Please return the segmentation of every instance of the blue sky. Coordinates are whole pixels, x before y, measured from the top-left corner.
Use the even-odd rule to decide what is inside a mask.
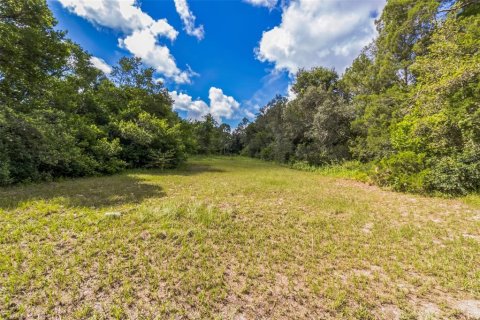
[[[288,95],[288,88],[296,71],[302,67],[309,68],[319,65],[334,67],[341,73],[365,45],[369,43],[375,35],[374,20],[383,8],[384,0],[294,0],[278,2],[273,0],[147,0],[49,0],[48,3],[59,23],[57,28],[68,31],[68,37],[78,43],[94,57],[93,63],[106,72],[123,56],[140,56],[146,65],[156,68],[158,78],[163,80],[175,101],[174,108],[183,117],[197,119],[210,112],[217,120],[235,126],[244,116],[251,117],[276,94]]]

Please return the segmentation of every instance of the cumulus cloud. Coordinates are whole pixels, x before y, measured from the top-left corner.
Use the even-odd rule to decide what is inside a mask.
[[[200,100],[193,100],[192,97],[186,94],[177,92],[178,91],[173,91],[169,93],[174,102],[173,106],[174,110],[187,111],[187,119],[198,120],[209,113],[209,107],[204,101]]]
[[[277,70],[286,70],[294,74],[300,67],[309,68],[320,65],[328,67],[333,67],[341,73],[368,43],[373,39],[376,34],[374,22],[376,16],[383,8],[386,0],[351,1],[329,0],[293,0],[283,10],[281,24],[263,34],[256,52],[257,58],[261,61],[266,61],[274,63]]]
[[[170,92],[170,95],[174,101],[173,108],[176,110],[186,111],[188,119],[198,120],[210,113],[216,121],[222,122],[222,118],[231,119],[239,108],[240,104],[232,97],[224,94],[222,89],[211,87],[209,91],[209,95],[210,105],[199,99],[193,100],[192,97],[187,94],[174,91]]]
[[[178,32],[168,23],[166,19],[155,20],[149,15],[141,10],[134,0],[59,0],[62,5],[70,11],[96,25],[120,31],[127,36],[123,38],[119,39],[119,45],[138,57],[142,58],[144,63],[154,68],[159,72],[179,83],[186,83],[190,81],[190,77],[193,75],[189,70],[185,71],[180,70],[177,66],[174,58],[167,47],[159,43],[159,38],[163,37],[172,41],[176,39]]]
[[[198,26],[200,27],[195,27],[195,22],[196,18],[191,11],[186,0],[174,0],[176,10],[180,17],[184,25],[186,33],[193,36],[200,40],[204,38],[204,30],[203,25]]]
[[[91,64],[96,68],[108,75],[109,74],[113,71],[112,70],[111,66],[106,63],[103,59],[96,57],[92,56],[90,59]]]
[[[243,0],[246,2],[255,6],[273,8],[277,4],[277,0]]]
[[[219,119],[222,117],[229,119],[231,119],[235,111],[239,108],[240,104],[231,96],[226,96],[220,88],[211,87],[209,91],[210,107],[210,112],[215,118]]]
[[[158,42],[158,37],[163,36],[173,41],[177,37],[178,32],[170,26],[166,20],[162,19],[153,23],[153,24],[146,28],[135,31],[124,39],[119,39],[119,46],[126,49],[138,57],[142,58],[143,62],[150,66],[154,66],[157,71],[174,80],[179,83],[183,83],[188,82],[191,74],[189,71],[181,71],[177,66],[174,59],[169,50],[168,47],[160,45]]]
[[[123,31],[125,33],[131,32],[135,30],[145,28],[152,24],[155,21],[149,15],[145,13],[135,4],[136,0],[120,0],[116,1],[106,0],[99,0],[95,1],[89,0],[59,0],[62,5],[77,15],[80,16],[97,25]]]

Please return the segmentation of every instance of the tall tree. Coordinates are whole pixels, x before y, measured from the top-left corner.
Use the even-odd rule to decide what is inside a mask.
[[[58,76],[64,72],[64,67],[70,54],[71,43],[65,39],[65,32],[54,30],[56,22],[45,0],[2,0],[0,4],[0,104],[18,109],[27,105],[32,108],[31,100],[39,98],[49,93],[48,87],[51,86],[51,77]]]

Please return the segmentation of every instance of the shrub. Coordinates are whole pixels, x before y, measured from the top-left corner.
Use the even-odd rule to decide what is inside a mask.
[[[11,182],[10,175],[10,168],[9,170],[10,165],[8,160],[5,154],[4,155],[4,150],[1,144],[0,145],[0,185],[6,185],[10,183]]]
[[[17,115],[10,110],[6,109],[0,116],[0,139],[1,169],[2,173],[1,184],[7,184],[21,181],[32,180],[36,180],[40,178],[39,166],[41,162],[40,156],[44,154],[44,141],[40,132],[24,117]]]
[[[274,160],[274,147],[272,143],[266,147],[260,150],[260,157],[261,159],[270,161]]]
[[[378,164],[376,169],[373,174],[374,181],[383,186],[391,186],[395,191],[422,192],[424,189],[424,180],[427,173],[424,154],[419,154],[409,151],[405,151],[381,160]]]
[[[425,187],[428,192],[438,192],[451,195],[464,195],[469,192],[478,191],[480,188],[480,162],[466,163],[460,159],[453,157],[444,157],[434,162],[429,172],[425,178]]]

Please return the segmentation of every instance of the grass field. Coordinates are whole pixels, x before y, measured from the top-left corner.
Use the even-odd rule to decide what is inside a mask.
[[[373,186],[316,173],[297,171],[271,164],[245,158],[195,158],[183,169],[172,171],[136,171],[108,177],[89,178],[0,189],[0,319],[47,318],[210,319],[474,319],[480,311],[480,205],[478,198],[458,199],[428,198],[385,191]]]

